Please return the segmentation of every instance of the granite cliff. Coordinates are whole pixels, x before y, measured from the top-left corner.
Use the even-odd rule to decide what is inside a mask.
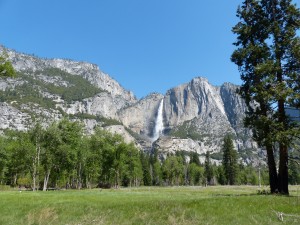
[[[170,89],[165,95],[153,93],[139,100],[135,98],[132,92],[125,90],[119,83],[103,72],[96,65],[88,63],[62,59],[43,59],[0,47],[0,53],[5,51],[18,74],[16,78],[0,78],[0,129],[14,129],[21,130],[28,129],[33,122],[37,120],[41,121],[46,125],[65,116],[75,120],[81,120],[85,125],[88,132],[92,132],[95,126],[101,126],[113,132],[120,133],[129,141],[134,141],[147,152],[156,148],[162,155],[180,150],[188,152],[195,151],[202,155],[207,151],[212,151],[218,159],[224,135],[229,133],[233,136],[237,150],[249,158],[253,149],[257,148],[256,143],[251,140],[251,132],[243,127],[243,119],[245,115],[246,107],[244,102],[237,93],[238,86],[226,83],[218,87],[211,85],[206,78],[198,77],[189,82]],[[157,140],[155,130],[158,125],[156,119],[161,116],[161,134]],[[159,112],[160,103],[162,108]]]

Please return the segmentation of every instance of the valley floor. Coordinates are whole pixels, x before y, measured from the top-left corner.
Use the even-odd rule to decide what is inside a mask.
[[[273,224],[300,224],[300,186],[290,186],[290,197],[271,195],[258,195],[258,190],[267,190],[268,187],[259,188],[252,186],[218,186],[214,187],[149,187],[101,190],[61,191],[36,192],[24,191],[0,191],[0,224],[8,225],[27,224],[67,224],[71,225],[100,224],[151,224],[155,225],[164,224],[232,224]]]

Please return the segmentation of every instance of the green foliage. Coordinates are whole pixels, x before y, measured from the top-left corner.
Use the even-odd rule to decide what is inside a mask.
[[[141,152],[140,157],[142,167],[143,175],[143,184],[146,186],[151,186],[152,184],[151,168],[150,165],[150,158],[149,154],[145,154],[144,152]]]
[[[157,186],[162,185],[163,181],[163,174],[162,169],[161,162],[158,157],[158,151],[157,149],[153,149],[152,155],[151,153],[150,156],[149,160],[150,166],[150,172],[152,183],[152,185]]]
[[[97,129],[95,133],[91,138],[91,147],[93,154],[97,159],[92,159],[99,162],[95,164],[99,166],[99,184],[106,186],[113,186],[118,187],[122,185],[127,186],[137,186],[141,184],[143,176],[142,171],[142,166],[140,160],[140,154],[137,148],[132,144],[125,144],[123,138],[118,135],[114,135],[106,131],[99,129]]]
[[[75,114],[71,114],[67,116],[71,119],[76,119],[85,120],[83,119],[95,120],[99,121],[99,117],[97,116],[85,113],[79,113]]]
[[[240,157],[244,160],[257,157],[254,153],[256,152],[254,151],[258,151],[256,149],[252,149],[246,148],[247,149],[243,149],[239,150],[238,154],[239,156]]]
[[[205,155],[205,159],[204,172],[205,184],[214,184],[213,177],[214,179],[214,172],[213,167],[211,163],[211,160],[210,153],[208,150]]]
[[[259,183],[258,176],[258,172],[260,172],[251,166],[247,166],[239,165],[239,171],[240,171],[238,176],[236,180],[237,180],[236,182],[238,183],[252,185],[258,185]]]
[[[9,62],[7,58],[8,58],[7,54],[5,51],[4,54],[3,52],[1,56],[0,54],[0,77],[14,77],[16,74],[16,72],[13,67],[11,63],[12,62]]]
[[[288,149],[299,134],[299,123],[291,123],[290,119],[286,112],[286,107],[294,107],[299,108],[300,84],[298,79],[299,75],[300,59],[300,40],[299,36],[300,24],[300,9],[290,0],[280,0],[276,1],[262,0],[256,0],[250,1],[246,0],[238,10],[237,15],[241,21],[233,27],[233,31],[237,36],[237,40],[235,44],[237,48],[233,53],[231,58],[234,63],[238,65],[243,83],[239,92],[245,100],[248,107],[248,113],[245,121],[245,125],[252,128],[255,140],[262,146],[265,146],[268,156],[268,163],[270,174],[270,184],[272,193],[278,191],[282,193],[288,194]],[[277,175],[276,164],[273,149],[278,148],[280,153],[279,170]]]
[[[300,184],[300,167],[299,162],[294,159],[293,159],[289,161],[289,184],[296,185],[296,184]]]
[[[103,91],[93,85],[88,81],[82,77],[77,75],[73,75],[59,69],[55,68],[47,68],[41,71],[25,71],[17,73],[17,77],[25,81],[22,85],[17,85],[14,89],[10,89],[5,91],[0,91],[0,101],[13,102],[16,106],[20,106],[22,104],[35,103],[47,109],[55,109],[56,104],[51,98],[43,97],[42,92],[47,92],[59,96],[68,103],[72,103],[74,101],[79,101],[85,98],[91,97]],[[56,85],[52,83],[48,83],[38,79],[38,75],[42,75],[40,74],[50,77],[56,77],[68,83],[68,87]]]
[[[126,127],[125,126],[125,130],[133,137],[138,141],[142,141],[146,138],[143,137],[139,134],[131,130],[130,128]]]
[[[6,180],[5,174],[7,171],[8,162],[9,158],[10,158],[9,153],[6,149],[7,145],[7,142],[5,138],[0,136],[0,185],[5,184],[6,182],[5,178]]]
[[[36,84],[49,92],[49,93],[56,94],[62,97],[62,99],[69,103],[73,101],[79,101],[85,98],[91,97],[103,91],[93,85],[87,80],[82,77],[77,75],[73,75],[57,68],[46,68],[41,71],[35,71],[34,74],[36,76],[42,74],[51,77],[57,77],[61,78],[68,83],[68,87],[55,85],[50,83],[46,83],[42,81],[36,79],[32,79],[31,75],[26,77],[29,81],[31,77],[32,84]]]
[[[102,117],[98,117],[98,121],[102,122],[102,127],[105,127],[115,125],[121,125],[123,124],[119,121],[115,119]]]
[[[200,163],[199,156],[197,152],[190,152],[189,157],[190,155],[190,162],[188,163],[192,164],[190,163],[195,163],[196,165],[200,165]]]
[[[222,160],[223,158],[223,152],[213,152],[215,153],[211,153],[210,156],[212,159],[218,160]]]
[[[195,127],[190,124],[192,122],[190,121],[185,121],[182,125],[178,126],[170,131],[169,135],[172,136],[177,137],[182,139],[186,139],[189,138],[193,140],[196,140],[203,141],[204,135],[200,134]]]
[[[3,102],[14,102],[14,106],[20,108],[20,105],[24,104],[33,103],[39,104],[40,106],[45,108],[47,109],[51,108],[55,108],[55,102],[54,102],[50,99],[41,96],[39,89],[34,86],[31,85],[33,84],[25,83],[24,84],[20,86],[16,86],[14,89],[10,89],[5,91],[0,91],[0,101]]]
[[[180,156],[176,156],[170,155],[172,156],[167,157],[162,166],[163,176],[168,186],[169,185],[179,185],[183,183],[184,173],[183,158]]]
[[[91,119],[96,120],[96,121],[101,123],[101,127],[104,127],[116,125],[121,125],[123,124],[119,121],[115,119],[103,117],[101,116],[88,114],[86,113],[76,113],[78,114],[69,115],[67,116],[71,119],[78,119],[82,120],[87,119]]]
[[[106,131],[97,128],[93,136],[83,136],[82,124],[64,119],[54,124],[45,129],[38,124],[31,130],[27,132],[8,132],[5,137],[0,139],[1,154],[0,167],[0,180],[2,184],[9,184],[13,186],[23,185],[26,176],[26,187],[34,189],[39,188],[45,190],[49,187],[54,188],[75,188],[80,189],[83,187],[91,188],[101,184],[118,187],[122,185],[127,186],[137,186],[141,185],[143,177],[139,150],[132,144],[126,144],[121,136],[112,134]]]
[[[28,176],[18,178],[17,182],[19,186],[30,187],[31,185],[31,181],[32,183],[30,176],[26,175]]]
[[[236,182],[237,177],[238,173],[237,157],[237,153],[235,149],[234,148],[233,142],[230,135],[226,135],[223,140],[224,142],[222,147],[223,153],[223,157],[222,164],[224,169],[224,173],[226,178],[227,183],[231,185],[234,185]]]
[[[219,168],[218,166],[216,171],[217,175],[217,179],[218,183],[222,185],[226,185],[227,183],[226,184],[226,179],[225,175],[224,168],[223,166],[219,166]]]
[[[175,155],[169,154],[160,162],[159,153],[155,148],[151,154],[139,151],[133,144],[126,144],[121,136],[110,133],[100,128],[96,128],[94,135],[88,136],[83,135],[83,127],[81,123],[64,119],[52,124],[44,129],[40,124],[36,124],[32,129],[26,132],[8,131],[0,139],[0,185],[9,185],[13,187],[25,186],[34,190],[52,188],[56,189],[67,188],[75,189],[100,187],[104,188],[111,187],[134,187],[143,185],[148,186],[173,185],[189,185],[216,184],[216,180],[221,184],[226,184],[223,167],[211,164],[209,152],[207,153],[204,167],[200,163],[198,153],[187,153],[183,151],[177,151]],[[247,176],[255,169],[240,167],[241,175],[238,180],[237,184],[256,184],[257,177]],[[187,162],[188,155],[191,160]],[[262,177],[266,177],[266,172]]]
[[[188,172],[187,170],[188,178],[188,184],[191,185],[201,185],[204,178],[204,168],[198,164],[194,162],[190,162],[190,164],[188,166]]]

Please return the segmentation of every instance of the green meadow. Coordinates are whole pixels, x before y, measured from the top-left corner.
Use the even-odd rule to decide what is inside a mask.
[[[31,224],[66,224],[70,225],[101,224],[151,224],[155,225],[164,224],[209,224],[213,225],[220,224],[232,225],[251,224],[300,224],[300,186],[290,186],[290,196],[258,194],[259,187],[247,186],[217,186],[215,187],[153,187],[110,189],[102,189],[84,190],[35,192],[29,191],[24,191],[20,192],[17,190],[0,191],[0,224],[6,225]]]

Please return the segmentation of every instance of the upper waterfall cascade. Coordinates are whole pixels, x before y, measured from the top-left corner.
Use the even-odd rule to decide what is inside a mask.
[[[158,108],[158,110],[156,120],[154,131],[153,137],[153,141],[156,141],[160,136],[163,132],[164,127],[163,120],[163,107],[164,99],[162,99]]]

